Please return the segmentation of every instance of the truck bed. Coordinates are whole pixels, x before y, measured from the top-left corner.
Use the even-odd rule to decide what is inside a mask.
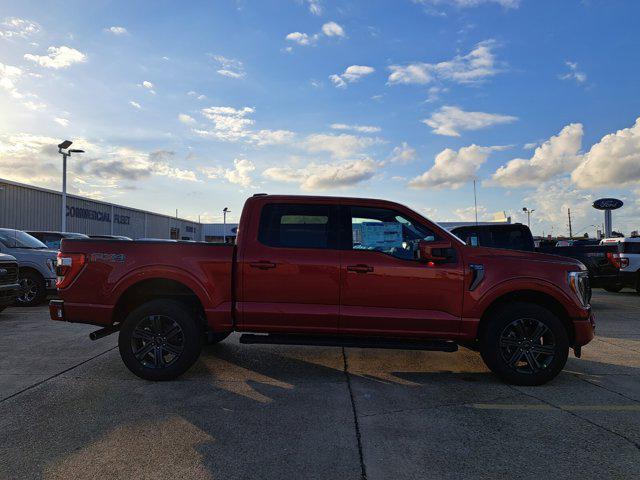
[[[65,294],[65,319],[72,321],[85,322],[100,325],[110,325],[121,320],[118,316],[118,301],[129,288],[143,280],[151,291],[158,282],[182,284],[200,299],[208,323],[219,326],[232,325],[232,283],[235,246],[211,243],[178,241],[173,242],[145,240],[127,241],[96,239],[63,239],[60,250],[64,253],[79,253],[85,255],[85,263],[81,271],[75,278]],[[81,282],[84,288],[70,288],[77,282]],[[145,291],[138,291],[137,295],[144,295]],[[184,291],[176,288],[177,294]]]

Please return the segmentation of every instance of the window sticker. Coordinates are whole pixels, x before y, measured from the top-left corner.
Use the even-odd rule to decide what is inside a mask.
[[[361,248],[370,249],[386,249],[402,246],[402,224],[395,222],[364,222],[360,224],[360,240]]]

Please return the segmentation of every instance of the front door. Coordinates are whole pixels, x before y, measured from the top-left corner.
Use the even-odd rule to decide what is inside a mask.
[[[238,307],[240,315],[240,328],[245,331],[337,333],[339,302],[339,273],[340,252],[338,248],[338,206],[318,204],[302,204],[268,203],[262,206],[258,228],[254,238],[244,239],[245,249],[240,253],[241,285]]]
[[[458,333],[462,310],[463,268],[461,256],[452,247],[448,260],[436,263],[419,261],[417,252],[419,240],[433,241],[439,239],[432,229],[408,214],[384,208],[344,206],[342,220],[347,239],[343,241],[341,265],[341,299],[340,332],[350,334],[393,335],[420,335],[432,337],[449,337]]]

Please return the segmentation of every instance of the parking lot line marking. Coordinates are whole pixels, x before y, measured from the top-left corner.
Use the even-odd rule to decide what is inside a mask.
[[[473,408],[491,410],[528,410],[545,411],[554,410],[583,411],[640,411],[640,405],[558,405],[558,407],[545,404],[489,404],[475,403],[467,405]]]
[[[21,394],[42,384],[48,381],[72,370],[80,366],[89,362],[94,359],[103,355],[119,347],[115,346],[111,348],[68,368],[61,371],[25,388],[19,391],[4,398],[0,399],[0,403],[2,403]]]

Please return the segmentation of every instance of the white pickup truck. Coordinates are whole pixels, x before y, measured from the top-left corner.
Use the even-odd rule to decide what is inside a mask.
[[[605,245],[618,244],[618,253],[614,253],[612,260],[620,270],[621,288],[624,287],[634,288],[640,294],[640,237],[607,238],[602,240],[601,244]]]

